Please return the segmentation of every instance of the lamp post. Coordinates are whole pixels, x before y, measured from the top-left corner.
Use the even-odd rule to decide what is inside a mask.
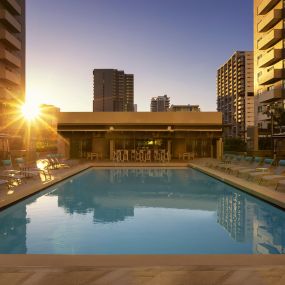
[[[274,110],[271,105],[267,105],[267,109],[266,114],[270,119],[270,148],[273,152],[273,136],[274,128],[273,130],[274,118]]]
[[[271,149],[273,149],[273,144],[274,146],[273,140],[273,136],[274,128],[273,130],[274,118],[274,113],[272,109],[270,109],[270,113],[271,125]]]
[[[270,125],[271,135],[271,140],[270,145],[271,143],[271,149],[273,153],[274,159],[276,158],[276,151],[274,141],[273,134],[274,136],[274,129],[275,107],[274,109],[275,103],[274,106],[270,105],[267,106],[267,112],[266,112],[269,117],[270,117],[271,127]]]

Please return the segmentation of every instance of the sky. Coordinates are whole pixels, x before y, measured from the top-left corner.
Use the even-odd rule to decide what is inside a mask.
[[[198,104],[203,111],[216,111],[216,70],[237,50],[253,50],[253,0],[105,0],[26,0],[26,69],[27,99],[37,103],[53,104],[63,111],[92,111],[93,89],[93,68],[115,68],[134,75],[134,100],[138,107],[138,111],[149,111],[151,98],[166,94],[170,97],[171,104]]]

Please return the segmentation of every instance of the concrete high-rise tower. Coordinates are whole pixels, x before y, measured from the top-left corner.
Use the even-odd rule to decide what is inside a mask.
[[[223,114],[224,137],[227,138],[240,138],[245,141],[253,140],[252,130],[254,126],[254,109],[253,76],[253,53],[250,51],[236,51],[233,56],[218,69],[217,74],[217,110]]]
[[[285,109],[285,66],[284,64],[285,60],[284,47],[285,43],[284,34],[284,26],[285,16],[284,11],[285,5],[283,0],[254,0],[254,70],[255,68],[254,88],[256,103],[255,113],[257,120],[257,124],[259,135],[260,148],[264,144],[264,140],[267,137],[271,138],[271,132],[274,132],[274,128],[271,124],[271,111],[275,108]]]
[[[162,96],[154,97],[151,99],[150,110],[152,112],[167,112],[169,110],[170,104],[170,98],[166,95]]]
[[[133,74],[126,74],[122,71],[114,69],[93,69],[93,83],[94,81],[93,90],[93,112],[132,112],[134,109],[134,78]]]
[[[25,101],[25,0],[1,0],[0,3],[0,129],[1,127],[0,133],[8,133],[13,132],[14,126],[10,123],[14,120],[14,116],[19,115],[19,106]]]

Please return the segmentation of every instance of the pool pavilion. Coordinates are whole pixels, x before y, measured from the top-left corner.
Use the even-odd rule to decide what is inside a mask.
[[[162,161],[174,159],[187,159],[205,157],[221,158],[222,154],[222,117],[221,113],[215,112],[162,112],[160,113],[142,112],[59,112],[57,131],[65,141],[65,155],[74,158],[107,159],[119,161]]]

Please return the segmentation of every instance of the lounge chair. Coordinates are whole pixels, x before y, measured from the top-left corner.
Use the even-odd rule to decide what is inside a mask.
[[[285,191],[285,180],[280,180],[277,184],[275,190],[278,191],[280,190],[280,186],[282,190],[283,188]]]
[[[253,163],[254,159],[254,158],[250,156],[247,156],[242,159],[241,159],[240,163],[231,165],[229,165],[227,171],[228,169],[228,173],[233,174],[238,172],[236,171],[243,169],[250,168],[252,163]]]
[[[37,165],[37,169],[39,169],[43,172],[42,173],[45,177],[46,180],[48,176],[50,180],[51,178],[50,167],[51,167],[50,163],[48,159],[39,159],[41,160],[37,160],[36,165]]]
[[[241,167],[249,164],[250,163],[246,160],[247,158],[248,157],[237,156],[229,163],[225,164],[222,166],[220,166],[220,169],[226,172],[230,173],[232,168],[233,169],[239,167]],[[250,158],[249,159],[250,161]]]
[[[250,172],[255,172],[256,170],[256,168],[261,167],[263,163],[263,159],[260,157],[255,157],[252,163],[250,168],[246,168],[240,169],[237,171],[237,176],[244,176],[245,174],[247,177]]]
[[[49,174],[48,169],[45,168],[45,166],[44,164],[42,168],[40,168],[35,165],[28,164],[26,163],[24,158],[20,157],[21,158],[16,158],[15,161],[21,173],[22,174],[26,177],[33,177],[40,176],[40,174],[43,174],[46,179],[48,175],[50,178],[50,172]]]
[[[19,170],[21,175],[23,175],[28,178],[30,177],[34,177],[39,176],[40,172],[39,169],[34,168],[26,164],[24,158],[20,157],[21,158],[15,158],[15,161]]]
[[[259,181],[261,177],[267,174],[269,175],[274,173],[274,168],[277,168],[274,165],[275,160],[274,159],[266,158],[264,160],[262,168],[256,168],[256,171],[254,172],[250,172],[248,175],[248,179],[254,180],[258,180]]]
[[[230,165],[232,163],[236,160],[236,156],[230,155],[225,155],[222,160],[212,160],[206,166],[214,169],[221,169],[226,166]]]
[[[54,156],[54,154],[48,154],[45,159],[46,160],[50,163],[48,163],[48,168],[51,169],[55,169],[59,168],[58,162],[56,160]]]
[[[20,171],[13,168],[12,161],[10,160],[2,160],[2,162],[4,169],[0,175],[0,176],[6,180],[8,180],[12,183],[20,184],[24,181],[22,180],[26,177],[23,175],[22,175]]]
[[[53,160],[57,167],[58,168],[71,168],[69,167],[71,166],[66,163],[64,163],[60,162],[58,158],[56,157],[54,157]]]
[[[261,177],[260,182],[261,183],[267,185],[273,184],[277,184],[279,180],[281,180],[285,179],[285,160],[280,160],[278,163],[278,165],[272,174]]]

